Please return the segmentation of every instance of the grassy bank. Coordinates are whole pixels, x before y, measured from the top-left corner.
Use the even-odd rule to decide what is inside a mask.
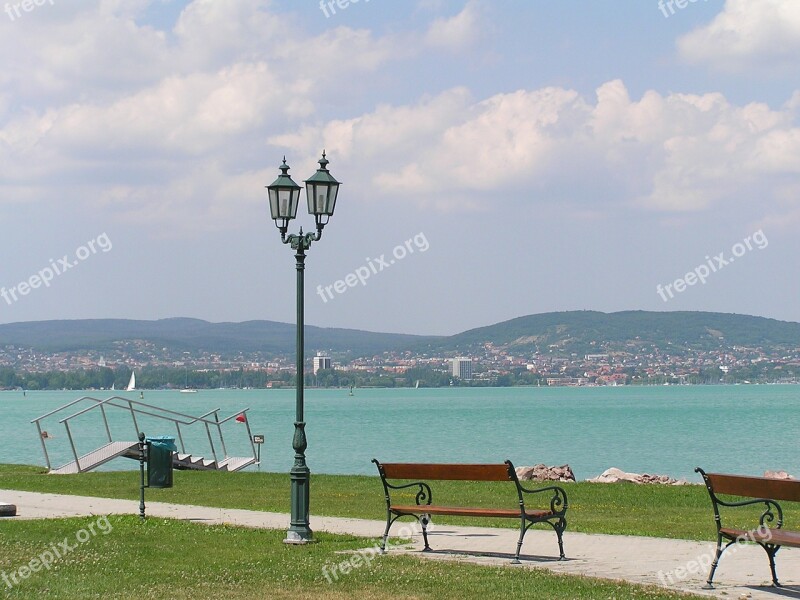
[[[285,546],[281,541],[285,532],[254,530],[223,526],[211,526],[152,518],[144,522],[133,516],[114,517],[107,521],[111,526],[77,546],[78,532],[87,529],[95,520],[90,518],[36,521],[0,521],[0,574],[15,574],[20,583],[10,588],[0,579],[4,594],[11,598],[141,599],[146,598],[237,600],[270,598],[303,600],[356,598],[370,600],[381,598],[436,599],[539,598],[572,600],[586,598],[647,599],[689,598],[656,589],[580,577],[555,575],[544,570],[501,567],[487,567],[393,555],[379,556],[336,578],[326,579],[332,566],[354,555],[344,554],[366,546],[365,540],[318,533],[320,543],[304,547]],[[41,569],[21,580],[18,569],[62,540],[69,540],[78,547],[53,562],[50,569]]]
[[[715,532],[708,494],[703,486],[640,486],[628,484],[593,484],[580,482],[563,485],[569,497],[568,531],[707,540],[714,540]],[[289,479],[287,474],[263,473],[234,473],[175,471],[175,488],[164,490],[147,490],[147,500],[209,506],[283,512],[289,512]],[[0,488],[129,499],[138,499],[138,472],[99,472],[65,476],[46,476],[44,468],[0,464]],[[311,515],[385,519],[385,505],[379,477],[311,475]],[[514,486],[507,483],[477,483],[444,481],[433,484],[434,502],[455,505],[514,507],[517,501]],[[510,519],[497,520],[438,517],[438,523],[517,527],[517,521]],[[405,502],[414,503],[413,495],[406,493]]]

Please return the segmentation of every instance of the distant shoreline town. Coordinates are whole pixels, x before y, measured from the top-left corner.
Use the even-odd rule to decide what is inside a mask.
[[[307,359],[305,384],[310,387],[332,388],[343,387],[509,387],[514,386],[579,387],[600,386],[800,383],[800,350],[791,355],[773,356],[761,349],[738,347],[734,350],[689,352],[673,355],[655,351],[638,354],[622,352],[595,353],[576,356],[510,354],[505,350],[486,343],[481,353],[452,357],[402,352],[389,352],[367,357],[348,358],[339,353],[320,353]],[[136,372],[138,389],[223,388],[270,388],[293,387],[296,370],[293,355],[264,356],[260,353],[230,357],[204,352],[182,352],[179,358],[149,342],[119,343],[119,349],[108,354],[91,351],[50,353],[6,346],[0,350],[0,389],[124,389],[132,371]]]
[[[601,386],[800,383],[800,324],[758,317],[720,313],[626,311],[615,313],[571,311],[526,316],[446,337],[391,334],[306,326],[305,385],[312,387],[416,387]],[[155,321],[100,320],[35,322],[0,325],[0,389],[123,389],[134,372],[138,389],[293,388],[296,374],[294,325],[274,322],[216,323],[182,318]]]

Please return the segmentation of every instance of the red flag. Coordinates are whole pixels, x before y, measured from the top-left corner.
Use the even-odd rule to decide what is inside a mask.
[[[243,413],[239,415],[234,419],[238,422],[243,423],[245,423],[247,420],[246,415]]]

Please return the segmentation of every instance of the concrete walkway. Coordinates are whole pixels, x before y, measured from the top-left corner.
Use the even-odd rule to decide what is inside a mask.
[[[433,524],[428,537],[434,552],[422,553],[421,535],[414,533],[415,521],[404,518],[393,526],[392,533],[414,538],[412,547],[390,546],[389,553],[406,553],[434,560],[466,561],[490,565],[507,565],[511,568],[545,568],[554,572],[623,580],[635,583],[650,584],[717,598],[736,599],[744,598],[761,599],[800,598],[800,549],[783,548],[777,555],[777,570],[783,588],[771,588],[768,562],[762,549],[753,545],[728,549],[717,571],[715,591],[702,589],[713,554],[714,544],[679,540],[566,532],[563,538],[567,560],[559,562],[555,534],[550,530],[532,529],[526,535],[521,565],[509,565],[518,537],[518,530],[493,528],[461,527]],[[121,514],[138,515],[138,501],[133,501],[4,490],[0,490],[0,501],[17,505],[18,515],[1,520],[11,520]],[[149,502],[147,506],[147,516],[180,519],[207,524],[228,524],[255,528],[286,529],[290,520],[288,514]],[[311,515],[312,530],[374,538],[382,535],[385,522],[360,519],[317,517]]]

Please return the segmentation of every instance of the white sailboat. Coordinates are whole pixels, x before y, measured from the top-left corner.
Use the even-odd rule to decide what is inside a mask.
[[[136,388],[135,372],[132,371],[130,380],[129,381],[127,388],[126,386],[126,391],[134,391]]]
[[[188,383],[188,368],[186,371],[185,387],[179,391],[181,392],[179,393],[197,393],[197,390],[193,388],[189,388]]]

